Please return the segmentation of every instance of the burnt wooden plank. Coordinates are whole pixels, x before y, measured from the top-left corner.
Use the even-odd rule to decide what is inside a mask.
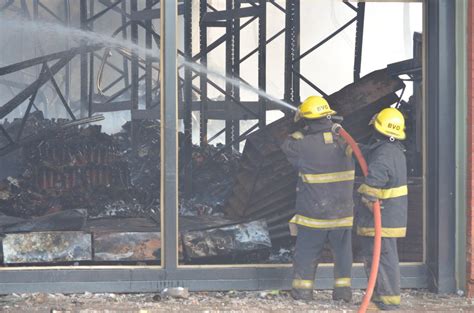
[[[205,230],[198,230],[182,232],[182,236],[184,252],[186,259],[191,260],[206,259],[216,257],[221,260],[227,259],[228,261],[232,256],[246,255],[263,250],[268,251],[271,247],[271,242],[266,221],[255,221]]]
[[[6,234],[2,242],[5,264],[20,263],[24,264],[29,263],[54,263],[78,261],[86,261],[92,259],[92,243],[90,234],[80,231],[69,231],[65,232],[36,232],[12,234]]]
[[[144,261],[161,260],[161,232],[103,232],[101,233],[94,233],[93,238],[94,254],[93,259],[96,261]]]

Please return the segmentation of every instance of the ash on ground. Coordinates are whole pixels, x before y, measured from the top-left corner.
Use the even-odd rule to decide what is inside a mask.
[[[363,295],[363,290],[354,290],[354,298],[352,303],[337,302],[333,301],[330,290],[314,291],[314,301],[306,302],[293,300],[287,291],[269,290],[252,292],[239,291],[219,292],[192,292],[182,298],[164,297],[162,293],[150,294],[117,294],[109,293],[95,294],[89,293],[68,295],[39,293],[35,294],[14,294],[0,297],[0,307],[2,312],[89,312],[145,312],[149,313],[156,312],[356,312]],[[438,295],[422,290],[403,290],[402,295],[402,303],[400,308],[397,312],[474,312],[474,300],[456,295]]]

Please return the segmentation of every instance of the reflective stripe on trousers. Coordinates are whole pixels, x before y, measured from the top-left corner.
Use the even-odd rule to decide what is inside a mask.
[[[353,226],[353,216],[343,218],[335,219],[317,219],[311,218],[296,214],[289,222],[292,223],[312,228],[326,229],[331,228],[345,228]]]

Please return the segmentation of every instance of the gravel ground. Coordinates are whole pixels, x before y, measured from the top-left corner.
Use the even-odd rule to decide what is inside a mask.
[[[288,292],[271,291],[253,292],[201,292],[191,293],[186,299],[170,298],[155,294],[93,294],[89,293],[68,295],[58,294],[13,294],[0,297],[0,312],[49,312],[54,313],[79,312],[84,313],[127,312],[145,313],[160,312],[294,312],[356,312],[363,294],[361,290],[355,290],[353,304],[331,301],[331,291],[315,291],[315,301],[309,302],[293,301]],[[424,291],[405,290],[402,295],[402,305],[399,312],[474,312],[474,299],[469,299],[455,295],[437,295]]]

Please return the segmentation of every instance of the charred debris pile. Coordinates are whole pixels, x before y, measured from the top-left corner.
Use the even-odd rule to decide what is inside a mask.
[[[160,202],[160,164],[161,158],[160,135],[160,124],[156,121],[141,121],[134,127],[136,142],[132,144],[131,135],[131,122],[124,124],[121,132],[111,135],[103,133],[99,125],[90,125],[82,128],[76,127],[64,129],[53,133],[49,136],[30,143],[15,154],[17,175],[6,176],[0,183],[0,212],[6,215],[24,218],[30,218],[70,209],[86,209],[90,217],[116,216],[121,217],[148,217],[151,212],[159,218]],[[183,215],[220,215],[224,201],[231,190],[233,181],[238,169],[240,156],[238,152],[228,150],[218,153],[221,147],[210,145],[202,148],[194,145],[192,159],[194,172],[193,179],[194,195],[189,199],[183,199],[180,204]],[[37,133],[64,122],[63,120],[50,120],[44,118],[40,111],[32,114],[25,126],[25,134]],[[22,120],[17,119],[2,126],[13,135]],[[180,169],[180,177],[184,172]]]

